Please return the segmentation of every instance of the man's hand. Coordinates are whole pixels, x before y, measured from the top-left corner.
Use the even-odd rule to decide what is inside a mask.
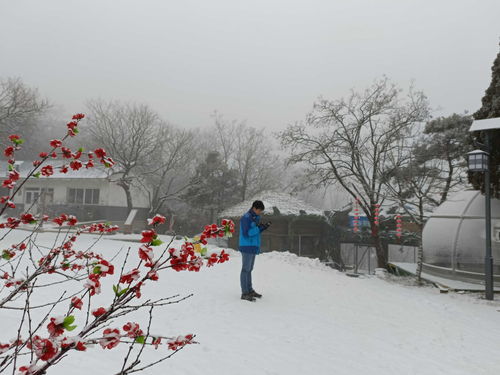
[[[260,224],[261,230],[262,231],[267,230],[270,226],[272,223],[273,222],[269,221],[264,224]]]

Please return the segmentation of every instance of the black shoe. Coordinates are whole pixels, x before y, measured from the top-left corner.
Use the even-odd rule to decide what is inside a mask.
[[[255,297],[254,297],[249,293],[247,294],[242,294],[241,297],[242,300],[246,300],[249,301],[254,302],[256,301]]]
[[[255,298],[260,298],[258,299],[262,298],[262,295],[256,292],[257,291],[252,291],[248,294],[251,296]]]

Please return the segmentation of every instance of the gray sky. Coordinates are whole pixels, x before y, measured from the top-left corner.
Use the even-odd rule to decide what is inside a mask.
[[[55,103],[62,105],[67,113],[82,111],[85,100],[90,98],[121,99],[148,103],[170,121],[183,126],[202,126],[210,123],[210,113],[216,109],[229,118],[247,119],[249,124],[277,129],[302,118],[319,95],[335,99],[346,94],[351,87],[363,88],[384,73],[400,85],[407,86],[412,79],[429,97],[433,108],[441,107],[440,114],[476,110],[490,79],[491,64],[499,49],[500,25],[500,1],[496,0],[376,0],[255,0],[251,1],[229,0],[139,0],[84,0],[0,0],[0,76],[19,76],[30,85],[36,86]]]

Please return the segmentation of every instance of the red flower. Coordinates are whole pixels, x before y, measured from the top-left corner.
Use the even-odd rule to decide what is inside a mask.
[[[13,146],[7,146],[9,147],[5,148],[4,153],[5,156],[11,158],[9,157],[13,157],[14,153],[14,149],[15,150]]]
[[[41,169],[41,174],[44,176],[48,176],[46,177],[53,175],[54,171],[53,172],[53,167],[51,165],[47,165]]]
[[[106,155],[106,151],[104,149],[100,148],[94,150],[94,153],[98,158],[103,159]]]
[[[108,157],[109,158],[105,158],[101,159],[101,163],[106,167],[109,168],[113,167],[115,163],[113,159]]]
[[[9,344],[4,344],[0,343],[0,354],[6,353],[5,352],[9,349],[11,345]]]
[[[20,179],[20,175],[18,171],[16,170],[14,170],[9,172],[9,176],[10,180],[14,181],[18,181]]]
[[[75,349],[78,351],[86,351],[87,347],[86,347],[84,342],[80,341],[79,340],[75,346]]]
[[[65,147],[62,147],[61,150],[63,158],[69,159],[72,158],[72,153],[70,149]]]
[[[9,140],[13,142],[16,141],[20,140],[21,139],[19,135],[10,135],[9,138]]]
[[[127,336],[131,338],[136,338],[144,335],[144,333],[140,328],[139,324],[137,323],[128,322],[123,326],[123,330],[125,331]]]
[[[152,218],[148,219],[148,225],[152,225],[155,226],[160,224],[164,224],[166,222],[166,218],[164,216],[157,214]]]
[[[103,259],[101,259],[98,264],[97,266],[99,267],[99,275],[105,277],[103,276],[109,275],[113,275],[114,273],[114,266],[107,261]]]
[[[85,165],[86,168],[88,169],[94,167],[94,164],[92,160],[89,160]]]
[[[68,123],[67,124],[68,129],[73,130],[78,126],[78,123],[76,121],[72,121]]]
[[[51,337],[61,336],[64,332],[64,328],[63,324],[64,320],[64,316],[63,318],[50,318],[50,322],[47,326],[47,328]]]
[[[218,262],[218,255],[215,253],[213,253],[208,259],[207,263],[207,267],[211,267],[212,266]]]
[[[140,259],[146,262],[146,266],[151,265],[152,265],[153,260],[154,256],[153,249],[147,245],[144,245],[140,247],[138,252],[139,254]]]
[[[83,164],[78,160],[75,160],[70,163],[70,168],[74,170],[80,170],[78,169],[82,168]]]
[[[50,141],[50,146],[53,148],[58,148],[62,146],[62,141],[55,139]]]
[[[79,298],[75,296],[71,299],[71,306],[77,309],[81,310],[83,306],[83,301]]]
[[[90,290],[90,295],[93,296],[100,293],[101,289],[101,285],[99,280],[100,276],[101,275],[95,274],[90,274],[84,286]]]
[[[226,250],[222,250],[220,254],[218,263],[223,263],[229,260],[229,254],[224,251]]]
[[[41,152],[39,155],[40,158],[44,158],[48,157],[48,153],[46,152]]]
[[[36,220],[35,218],[32,214],[28,213],[26,213],[21,215],[21,222],[24,224],[32,224],[37,221]]]
[[[28,340],[27,345],[28,349],[34,349],[35,354],[39,359],[43,361],[47,361],[51,359],[56,355],[58,351],[58,347],[49,339],[43,339],[36,334],[31,340]]]
[[[73,115],[72,119],[74,120],[78,120],[77,121],[82,119],[86,116],[84,114],[80,113]]]
[[[60,172],[64,174],[66,174],[68,171],[69,170],[67,166],[65,165],[64,165],[60,167]]]
[[[161,337],[155,338],[154,336],[152,339],[152,344],[155,348],[155,350],[159,348],[158,347],[161,343]]]
[[[159,277],[157,272],[153,270],[152,270],[148,272],[147,276],[150,280],[157,281],[158,281]]]
[[[120,338],[121,338],[119,329],[112,329],[108,328],[103,331],[103,337],[99,342],[103,349],[111,349],[117,346],[120,342]]]
[[[131,283],[135,280],[139,279],[140,275],[140,271],[136,268],[135,268],[129,272],[122,275],[120,279],[120,283],[126,283],[130,284]]]
[[[157,235],[155,231],[153,230],[146,230],[141,232],[142,236],[141,242],[144,243],[150,243],[155,239],[157,238]]]
[[[185,336],[180,336],[175,339],[172,339],[168,341],[168,348],[175,351],[188,344],[192,344],[196,343],[193,340],[194,336],[191,334],[189,334]]]
[[[107,311],[104,307],[100,307],[96,309],[95,308],[92,312],[92,315],[97,318],[107,313]]]

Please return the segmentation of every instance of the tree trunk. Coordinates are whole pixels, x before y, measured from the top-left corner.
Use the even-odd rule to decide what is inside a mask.
[[[387,261],[386,252],[381,239],[378,233],[374,236],[375,248],[376,248],[377,260],[377,267],[380,268],[387,268]]]
[[[386,268],[387,266],[387,262],[386,251],[379,234],[379,229],[377,225],[375,225],[374,221],[370,220],[370,224],[373,238],[376,250],[377,260],[377,267],[380,268]]]
[[[421,273],[422,273],[423,257],[423,250],[422,239],[420,239],[418,248],[417,257],[417,271],[416,269],[417,282],[419,285],[422,284]]]
[[[126,183],[119,184],[123,189],[125,193],[126,197],[127,204],[127,208],[129,212],[132,210],[133,206],[133,202],[131,193],[130,188]]]

